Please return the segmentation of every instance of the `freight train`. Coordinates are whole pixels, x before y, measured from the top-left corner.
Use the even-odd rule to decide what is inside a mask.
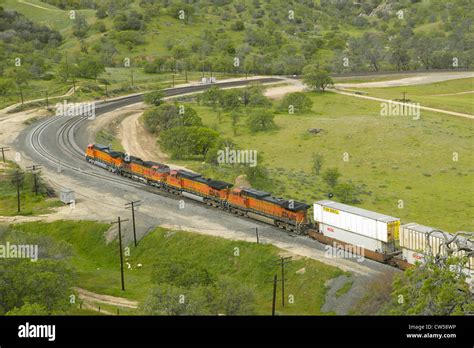
[[[474,240],[468,238],[441,232],[434,233],[433,229],[415,224],[400,225],[400,219],[359,208],[327,200],[314,203],[314,223],[309,217],[310,205],[291,199],[276,198],[269,193],[245,187],[234,188],[233,184],[208,178],[193,172],[182,170],[175,170],[164,164],[148,161],[117,151],[112,151],[109,147],[97,144],[89,144],[84,157],[88,162],[116,174],[142,182],[173,194],[180,195],[229,212],[261,221],[298,234],[306,235],[323,243],[344,248],[351,247],[363,256],[371,259],[405,269],[424,259],[423,255],[430,253],[435,256],[443,255],[461,242],[464,247],[459,249],[456,254],[469,256],[465,269],[467,273],[472,274],[474,267]]]

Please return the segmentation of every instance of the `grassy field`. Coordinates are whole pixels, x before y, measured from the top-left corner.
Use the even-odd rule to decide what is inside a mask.
[[[474,115],[474,93],[460,94],[465,92],[474,91],[474,78],[466,78],[428,84],[400,87],[376,88],[357,88],[357,90],[366,92],[368,95],[388,99],[403,99],[403,92],[406,92],[406,98],[411,100],[412,102],[419,103],[424,106],[459,112]]]
[[[131,245],[131,256],[125,260],[131,264],[131,269],[125,269],[125,278],[126,292],[120,290],[120,271],[117,239],[106,245],[104,233],[108,230],[109,225],[88,221],[58,221],[53,223],[28,223],[15,225],[15,229],[32,233],[48,235],[59,241],[64,241],[72,245],[74,254],[70,261],[78,271],[77,286],[95,292],[141,301],[145,299],[151,286],[151,273],[154,267],[160,269],[163,261],[175,257],[190,260],[195,264],[203,267],[213,274],[220,275],[225,274],[252,288],[255,293],[258,314],[271,314],[272,284],[267,280],[272,280],[275,273],[280,271],[274,262],[281,251],[275,246],[228,240],[193,233],[172,231],[159,228],[147,235],[140,243],[136,249]],[[284,314],[321,314],[320,309],[324,302],[326,289],[324,283],[328,280],[344,273],[340,270],[306,258],[296,258],[286,266],[286,294],[295,296],[295,304],[287,304],[284,309],[277,303],[277,312]],[[234,256],[235,247],[239,248],[239,256]],[[137,311],[128,310],[123,313],[137,314]],[[304,274],[297,274],[296,271],[305,268]],[[105,306],[104,309],[115,312],[114,308]],[[143,268],[137,268],[138,263],[142,264]],[[281,296],[280,289],[277,294]]]
[[[102,82],[104,79],[108,81],[107,92],[107,97],[114,97],[156,89],[169,88],[173,86],[173,75],[175,85],[186,83],[186,78],[184,73],[171,74],[172,73],[152,74],[145,73],[142,68],[133,68],[133,74],[134,84],[131,86],[131,74],[129,68],[106,68],[105,72],[99,76],[98,82],[92,79],[76,78],[76,92],[69,97],[55,98],[63,95],[70,90],[73,86],[72,82],[59,82],[56,80],[47,81],[41,80],[31,80],[29,84],[23,87],[23,98],[25,102],[24,106],[19,106],[15,112],[35,107],[46,106],[46,101],[44,100],[33,103],[26,103],[26,101],[46,98],[46,91],[48,91],[49,104],[52,108],[55,103],[64,101],[75,102],[106,99],[106,91],[105,86]],[[0,100],[0,109],[16,103],[21,103],[21,99],[19,90],[13,90],[11,93]],[[196,83],[200,81],[202,74],[201,72],[188,72],[188,83]],[[225,78],[239,77],[239,74],[234,74],[212,73],[219,80]],[[206,76],[210,75],[206,72]]]
[[[51,208],[61,205],[61,203],[56,199],[47,197],[43,188],[38,195],[35,195],[34,190],[34,182],[33,176],[30,172],[25,174],[23,183],[20,187],[20,213],[18,213],[17,206],[17,193],[16,184],[12,183],[12,175],[18,167],[8,161],[6,165],[0,162],[0,216],[31,215],[36,215],[45,214],[51,212]]]
[[[223,137],[230,138],[242,149],[258,150],[260,164],[268,168],[273,183],[271,190],[275,195],[311,202],[326,198],[330,190],[323,180],[312,172],[312,154],[319,153],[324,157],[322,172],[328,168],[336,166],[342,174],[339,182],[346,182],[350,180],[361,188],[361,207],[401,218],[403,222],[416,222],[452,231],[474,229],[472,214],[474,191],[472,180],[474,157],[472,150],[472,120],[422,111],[420,121],[407,116],[380,116],[380,106],[378,102],[348,97],[332,93],[319,94],[309,93],[314,103],[311,112],[302,115],[276,114],[275,119],[278,129],[254,134],[250,133],[245,124],[245,116],[240,120],[237,135],[233,134],[230,117],[224,116],[219,124],[216,113],[211,108],[195,105],[196,109],[206,125],[219,131]],[[234,180],[238,172],[190,161],[179,161],[191,168],[206,175],[227,180]],[[314,135],[307,131],[311,128],[322,128],[322,133]],[[345,152],[348,156],[348,161],[344,161]],[[399,208],[400,199],[404,207]]]

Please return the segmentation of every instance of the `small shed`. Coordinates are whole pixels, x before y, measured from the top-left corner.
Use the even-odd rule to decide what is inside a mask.
[[[68,189],[64,188],[66,189],[61,189],[60,194],[60,201],[66,204],[71,204],[69,203],[75,202],[75,195],[73,190]]]

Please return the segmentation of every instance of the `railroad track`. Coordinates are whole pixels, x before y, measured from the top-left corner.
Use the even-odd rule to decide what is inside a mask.
[[[134,188],[175,199],[177,196],[162,190],[149,186],[144,183],[139,182],[113,174],[88,163],[84,159],[84,150],[76,143],[75,138],[78,127],[84,122],[88,120],[88,116],[54,116],[37,125],[28,135],[28,142],[32,149],[44,160],[48,162],[59,170],[64,169],[73,171],[73,172],[100,180],[106,183],[112,182],[119,185]],[[282,79],[274,78],[263,78],[265,79],[251,80],[235,81],[206,85],[190,86],[166,89],[164,90],[165,96],[177,96],[205,90],[213,86],[217,86],[221,88],[236,87],[245,85],[252,82],[269,83],[278,82]],[[121,98],[113,101],[107,101],[96,104],[96,117],[119,108],[141,102],[144,98],[141,94]],[[45,131],[56,122],[63,122],[56,132],[57,145],[63,157],[56,156],[44,145],[43,140]],[[179,199],[186,199],[180,196]],[[205,206],[207,208],[212,209],[214,208]]]

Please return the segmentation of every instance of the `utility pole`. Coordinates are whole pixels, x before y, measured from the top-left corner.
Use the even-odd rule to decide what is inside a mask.
[[[257,244],[259,244],[259,240],[258,227],[256,227],[255,230],[256,232]]]
[[[175,76],[176,75],[172,74],[172,85],[173,89],[175,85]]]
[[[38,170],[41,168],[41,165],[31,165],[33,166],[26,167],[27,171],[31,171],[34,177],[34,179],[35,195],[39,194],[38,193],[38,189],[37,174],[39,174]]]
[[[134,240],[134,244],[136,248],[137,246],[136,228],[135,219],[135,207],[141,206],[140,205],[140,200],[136,201],[132,201],[126,204],[125,203],[125,208],[127,209],[131,208],[132,214],[133,230]]]
[[[13,175],[13,182],[16,184],[17,188],[17,212],[20,213],[21,202],[20,199],[20,186],[23,178],[23,174],[18,170],[16,170]]]
[[[403,95],[403,115],[405,115],[405,109],[406,97],[406,93],[404,90]]]
[[[123,220],[121,220],[119,216],[118,219],[116,222],[111,222],[111,224],[113,224],[117,223],[118,225],[119,246],[120,250],[120,254],[121,274],[121,281],[122,291],[125,291],[124,278],[123,256],[122,244],[121,227],[121,222],[129,221],[127,220],[129,219]]]
[[[46,93],[46,108],[48,111],[49,107],[48,92],[49,91],[44,92]]]
[[[285,300],[284,293],[284,286],[285,277],[284,270],[284,266],[292,261],[292,257],[284,257],[280,256],[280,259],[276,261],[280,266],[281,264],[281,274],[282,280],[281,278],[282,286],[282,306],[284,307]]]
[[[21,85],[19,85],[19,88],[21,100],[21,103],[23,106],[24,102],[23,94],[22,90]]]
[[[275,316],[276,301],[277,283],[278,281],[276,273],[274,276],[274,279],[270,281],[266,281],[268,284],[268,282],[272,282],[273,284],[273,290],[272,307],[272,316]]]
[[[277,276],[275,273],[273,283],[274,283],[273,290],[272,311],[272,316],[275,316],[276,297],[277,280]]]
[[[10,150],[10,148],[8,147],[1,147],[0,150],[1,148],[3,162],[5,163],[5,154],[4,154],[5,152]]]
[[[212,83],[212,64],[210,64],[210,83]]]
[[[188,79],[187,66],[187,62],[185,62],[185,83],[188,83]]]
[[[69,77],[69,73],[68,58],[67,52],[65,52],[65,56],[66,72],[66,82]]]

